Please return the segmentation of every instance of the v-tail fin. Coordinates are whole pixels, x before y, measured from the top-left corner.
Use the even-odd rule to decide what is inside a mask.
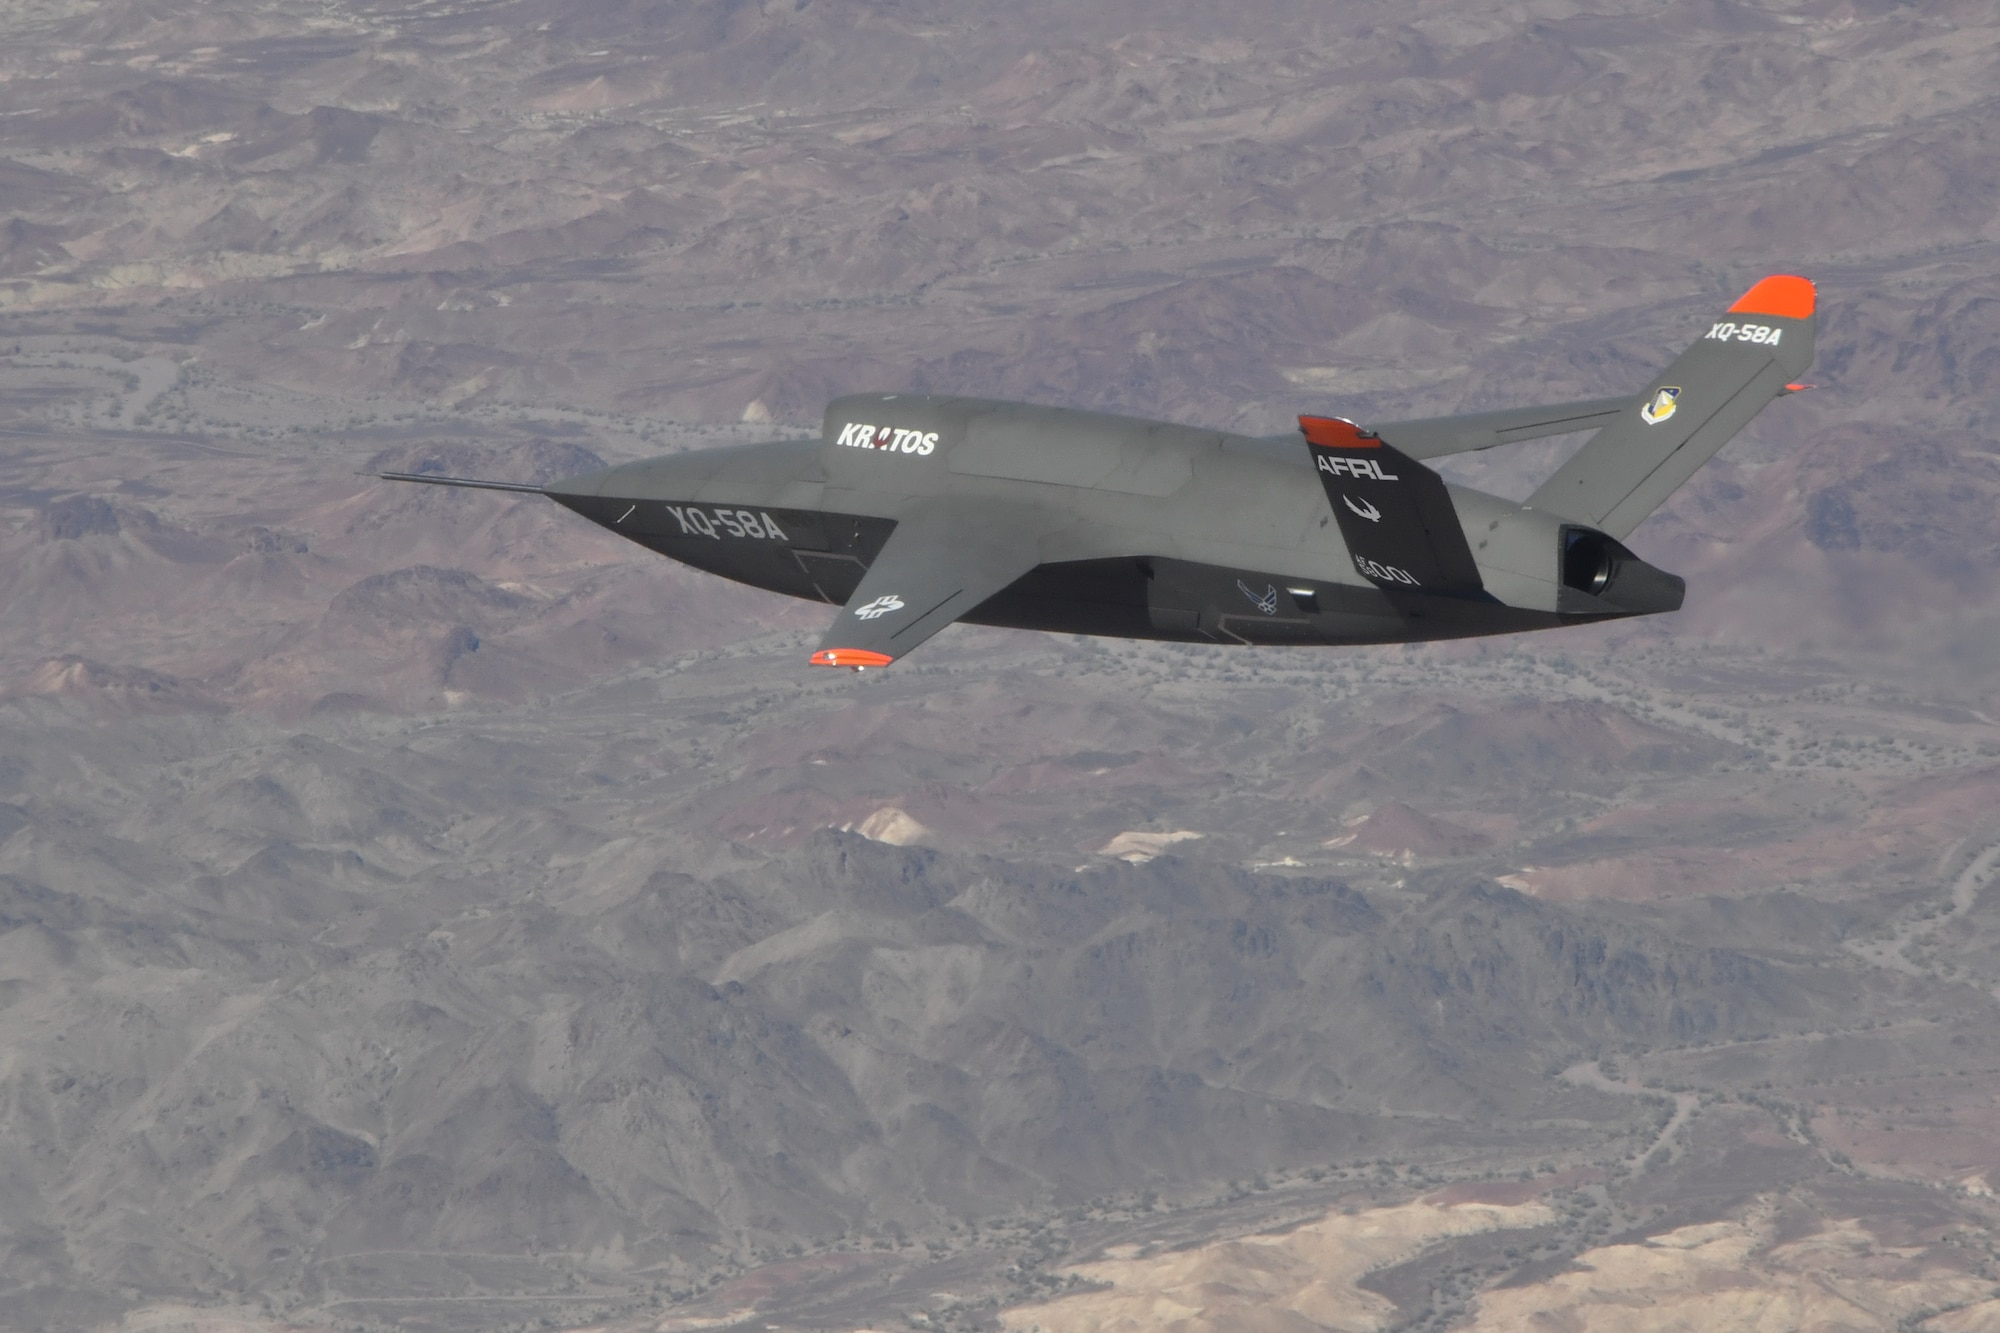
[[[1384,591],[1473,596],[1483,593],[1483,581],[1444,481],[1439,475],[1372,433],[1343,418],[1302,416],[1298,419],[1329,503],[1358,572]]]
[[[1527,505],[1584,522],[1618,539],[1627,536],[1771,401],[1786,392],[1813,361],[1816,299],[1814,286],[1802,277],[1776,274],[1757,283],[1709,327],[1708,331],[1531,496]]]

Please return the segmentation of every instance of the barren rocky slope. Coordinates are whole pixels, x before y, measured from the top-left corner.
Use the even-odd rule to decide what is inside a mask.
[[[1541,1308],[1592,1328],[1641,1294],[1667,1317],[1745,1328],[1807,1291],[1824,1319],[1969,1330],[1993,1315],[2000,748],[1994,78],[2000,31],[1986,5],[1833,3],[1111,6],[788,3],[398,5],[35,0],[0,17],[0,1327],[515,1326],[1100,1327],[1225,1281],[1215,1326],[1516,1327]],[[386,487],[357,474],[384,465],[545,480],[611,460],[810,429],[827,394],[870,386],[1002,394],[1277,432],[1297,410],[1402,417],[1628,389],[1756,276],[1783,269],[1821,283],[1820,389],[1783,400],[1633,540],[1691,582],[1688,611],[1659,623],[1416,651],[1237,653],[952,630],[882,679],[798,668],[825,612],[678,571],[534,500]],[[1457,475],[1521,494],[1563,443],[1460,461]]]

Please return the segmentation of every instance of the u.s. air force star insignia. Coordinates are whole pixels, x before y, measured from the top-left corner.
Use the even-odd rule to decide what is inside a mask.
[[[873,620],[903,608],[905,604],[898,595],[891,594],[881,596],[855,610],[853,614],[859,619]]]
[[[1640,410],[1641,419],[1648,425],[1659,424],[1672,417],[1677,409],[1677,400],[1682,391],[1679,386],[1662,386]]]

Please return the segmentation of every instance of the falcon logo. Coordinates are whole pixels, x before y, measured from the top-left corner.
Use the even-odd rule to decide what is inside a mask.
[[[1358,504],[1350,497],[1343,493],[1342,498],[1346,506],[1356,515],[1370,522],[1379,522],[1381,517],[1379,510],[1369,502],[1365,500]]]
[[[1640,417],[1647,425],[1660,424],[1673,416],[1677,409],[1677,400],[1683,390],[1678,386],[1663,386],[1654,395],[1651,400],[1640,409]]]
[[[857,618],[871,621],[903,608],[905,604],[899,596],[891,594],[878,597],[869,603],[857,609],[854,613]]]
[[[1264,595],[1256,594],[1243,580],[1237,580],[1237,587],[1262,613],[1273,616],[1278,608],[1278,594],[1275,587],[1268,587]]]

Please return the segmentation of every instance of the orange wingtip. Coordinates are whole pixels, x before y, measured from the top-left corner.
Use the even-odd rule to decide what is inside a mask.
[[[1372,434],[1365,432],[1354,422],[1341,418],[1300,415],[1298,419],[1301,430],[1309,444],[1330,448],[1369,448],[1380,447],[1381,441]]]
[[[867,650],[840,648],[831,648],[815,652],[808,661],[813,665],[835,667],[882,667],[891,664],[895,660],[887,655]]]
[[[1756,314],[1779,318],[1806,319],[1813,316],[1816,306],[1816,290],[1809,280],[1793,275],[1772,275],[1761,280],[1730,308],[1730,313]]]

